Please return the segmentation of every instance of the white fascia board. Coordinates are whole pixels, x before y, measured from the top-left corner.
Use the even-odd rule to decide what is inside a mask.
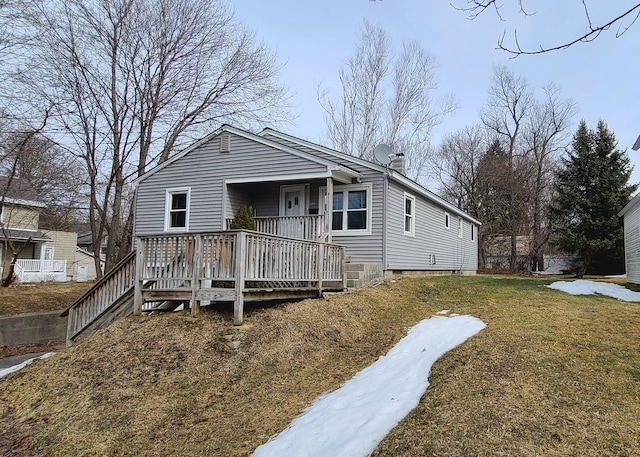
[[[223,132],[232,133],[242,137],[291,154],[310,161],[326,166],[328,169],[345,170],[345,172],[350,169],[339,164],[286,146],[279,143],[232,126],[225,124],[210,134],[194,143],[168,160],[150,170],[135,180],[132,184],[136,185],[170,164],[178,160],[190,152],[204,144]],[[355,178],[361,176],[356,170],[350,170]]]
[[[621,217],[634,207],[640,202],[640,193],[637,193],[618,214],[618,217]]]
[[[464,211],[455,206],[403,175],[395,172],[391,169],[389,169],[389,178],[409,188],[422,196],[443,207],[448,211],[457,215],[477,225],[482,225],[482,223]]]
[[[223,181],[228,184],[237,184],[259,182],[292,181],[301,181],[315,179],[331,178],[342,183],[347,184],[352,183],[353,176],[351,174],[343,173],[342,170],[327,170],[326,172],[308,173],[301,173],[289,175],[279,175],[261,176],[232,178],[228,178]]]
[[[4,203],[6,203],[16,205],[17,205],[40,208],[46,208],[47,206],[46,204],[41,202],[29,200],[17,199],[9,197],[4,197]]]
[[[328,148],[309,141],[298,138],[269,128],[265,128],[257,135],[272,135],[281,139],[290,141],[298,144],[333,156],[377,171],[383,172],[387,171],[385,167],[376,164],[363,159]]]

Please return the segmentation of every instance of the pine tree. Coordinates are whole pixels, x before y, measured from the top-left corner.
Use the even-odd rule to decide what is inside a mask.
[[[575,135],[568,157],[563,159],[564,168],[559,171],[551,211],[552,230],[557,239],[556,243],[561,251],[579,255],[582,261],[582,266],[578,273],[579,278],[588,271],[595,273],[611,272],[622,269],[624,261],[623,224],[618,214],[638,186],[629,184],[632,168],[625,152],[618,149],[614,134],[608,130],[606,123],[600,120],[595,132],[588,128],[585,121],[581,122]]]

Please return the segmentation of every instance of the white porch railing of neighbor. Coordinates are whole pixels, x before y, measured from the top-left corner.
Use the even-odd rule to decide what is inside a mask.
[[[23,272],[66,272],[66,260],[51,260],[29,259],[17,259],[16,264],[20,266],[20,267]]]

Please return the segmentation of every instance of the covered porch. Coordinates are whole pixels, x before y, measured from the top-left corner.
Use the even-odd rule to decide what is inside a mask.
[[[252,207],[257,232],[290,238],[311,241],[331,242],[334,226],[331,197],[334,191],[334,185],[351,184],[359,180],[358,172],[346,173],[342,170],[338,172],[334,170],[329,176],[301,175],[285,179],[276,177],[268,180],[230,179],[225,181],[224,229],[229,229],[234,216],[242,205]]]

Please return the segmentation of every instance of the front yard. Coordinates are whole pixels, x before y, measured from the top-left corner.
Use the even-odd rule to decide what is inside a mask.
[[[388,351],[406,332],[406,328],[442,310],[479,317],[488,327],[435,363],[429,376],[430,385],[419,405],[380,443],[375,456],[495,456],[635,455],[640,447],[640,305],[598,296],[573,296],[545,287],[549,280],[526,278],[480,276],[406,279],[347,295],[262,308],[249,308],[244,327],[233,328],[230,311],[206,312],[195,322],[178,314],[124,319],[90,339],[0,381],[0,455],[138,455],[245,456],[285,427],[322,393],[333,390]],[[241,343],[236,351],[227,346],[225,334]]]

